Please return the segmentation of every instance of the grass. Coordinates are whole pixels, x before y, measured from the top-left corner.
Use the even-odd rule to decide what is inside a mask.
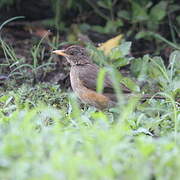
[[[166,106],[166,110],[158,110],[156,107],[156,112],[148,106],[140,110],[134,110],[136,103],[133,99],[128,106],[124,106],[122,112],[116,115],[113,113],[96,111],[92,108],[88,108],[84,110],[79,109],[73,96],[69,97],[69,106],[59,108],[55,108],[51,105],[39,103],[34,108],[29,108],[29,102],[25,101],[23,107],[19,100],[17,93],[11,94],[4,104],[1,96],[1,112],[0,116],[1,140],[0,152],[1,156],[0,167],[0,178],[5,179],[97,179],[151,179],[154,177],[158,179],[166,178],[169,179],[176,179],[179,175],[179,142],[179,133],[176,134],[176,142],[174,139],[174,119],[170,119],[171,115],[170,111],[172,107],[170,104]],[[151,136],[150,129],[155,131],[161,136],[157,137]],[[35,93],[40,94],[36,90]]]

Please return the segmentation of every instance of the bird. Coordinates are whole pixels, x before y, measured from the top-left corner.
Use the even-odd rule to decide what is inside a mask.
[[[100,93],[96,92],[96,88],[97,82],[96,82],[100,68],[97,64],[94,64],[86,49],[83,47],[79,45],[72,45],[62,50],[54,50],[53,53],[65,57],[68,62],[70,65],[70,78],[71,86],[73,90],[77,96],[83,103],[96,107],[96,108],[101,110],[113,107],[117,104],[117,99],[115,91],[110,76],[106,73],[104,80],[104,88],[102,93]],[[132,91],[124,85],[125,84],[120,83],[120,87],[123,93],[128,95],[132,93]],[[151,98],[153,96],[149,95],[143,95],[142,98],[143,99]]]

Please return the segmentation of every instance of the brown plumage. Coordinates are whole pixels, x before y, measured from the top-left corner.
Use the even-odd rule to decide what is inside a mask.
[[[104,89],[102,94],[96,92],[96,80],[98,75],[99,69],[99,68],[96,64],[92,63],[92,61],[88,55],[86,49],[78,45],[73,45],[64,50],[57,50],[52,52],[55,53],[59,55],[64,56],[70,64],[71,65],[70,74],[71,85],[73,90],[79,98],[79,99],[85,103],[96,107],[100,109],[104,109],[115,105],[117,101],[113,86],[111,81],[108,75],[105,76],[104,83]],[[120,85],[121,89],[123,93],[130,94],[131,94],[131,92],[125,85],[121,84]],[[150,98],[152,96],[148,95],[143,95],[142,99]]]

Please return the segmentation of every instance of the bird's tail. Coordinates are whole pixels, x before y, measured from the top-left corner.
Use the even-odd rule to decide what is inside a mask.
[[[144,94],[143,94],[140,99],[143,101],[147,100],[148,99],[166,99],[164,96],[158,95]],[[180,102],[180,98],[178,97],[179,98],[175,98],[175,100],[176,102]]]

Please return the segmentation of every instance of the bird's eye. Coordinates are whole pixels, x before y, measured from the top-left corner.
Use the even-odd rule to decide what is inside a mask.
[[[70,55],[74,55],[74,52],[72,51],[71,50]]]

